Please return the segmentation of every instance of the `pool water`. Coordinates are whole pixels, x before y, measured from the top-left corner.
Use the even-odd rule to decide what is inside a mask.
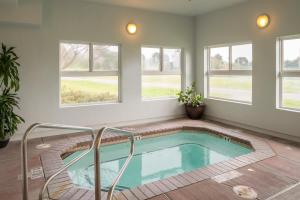
[[[252,149],[239,144],[230,142],[204,131],[181,131],[171,135],[162,136],[144,139],[135,142],[135,154],[123,175],[115,190],[119,190],[133,188],[137,186],[152,182],[209,165],[252,152]],[[104,146],[101,147],[101,182],[102,190],[107,190],[115,179],[124,163],[129,153],[130,146],[130,142]],[[92,189],[94,186],[94,162],[93,153],[91,153],[67,170],[74,184],[79,187]],[[67,157],[64,161],[66,163],[80,154],[83,151],[78,151]]]

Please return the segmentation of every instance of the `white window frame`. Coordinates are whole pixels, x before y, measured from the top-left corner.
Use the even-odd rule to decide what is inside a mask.
[[[142,72],[142,76],[147,75],[180,75],[181,79],[181,84],[180,88],[181,90],[184,88],[185,84],[185,79],[183,75],[185,74],[185,68],[184,53],[184,49],[179,47],[158,46],[146,45],[142,45],[140,49],[141,54],[140,57],[140,64]],[[144,70],[142,67],[142,48],[154,48],[159,49],[160,57],[160,61],[159,70]],[[164,60],[163,55],[164,49],[180,49],[180,66],[181,64],[179,71],[168,71],[164,70]],[[141,97],[143,101],[161,100],[170,99],[174,99],[178,98],[174,96],[159,97],[155,98],[156,97],[150,98],[143,98],[142,93],[142,86],[141,89]]]
[[[121,44],[103,43],[90,42],[74,41],[70,41],[62,40],[60,41],[59,42],[59,105],[61,108],[68,107],[78,107],[82,106],[101,105],[110,104],[121,103],[121,49]],[[118,78],[118,97],[116,101],[103,101],[87,103],[69,104],[62,104],[61,99],[61,78],[64,77],[100,77],[103,76],[117,76]],[[60,68],[60,64],[61,60],[60,53],[61,52],[60,48],[62,43],[69,44],[82,44],[89,45],[89,71],[62,71]],[[95,45],[112,46],[117,46],[118,48],[118,70],[114,71],[115,70],[109,71],[93,71],[93,65],[94,67],[93,58],[93,46]]]
[[[283,104],[283,78],[290,77],[300,78],[300,69],[298,70],[284,70],[284,51],[283,44],[284,40],[287,40],[300,39],[300,35],[294,35],[290,36],[286,36],[278,37],[276,47],[277,49],[276,54],[277,52],[276,72],[277,76],[276,81],[276,108],[279,109],[295,112],[300,112],[300,109],[296,108],[286,107]]]
[[[210,99],[229,102],[238,103],[249,105],[252,105],[253,99],[253,82],[252,85],[252,94],[251,101],[244,101],[231,99],[216,97],[210,96],[209,91],[210,93],[209,82],[210,76],[230,76],[228,75],[237,76],[250,76],[253,81],[252,73],[253,69],[253,65],[251,70],[234,70],[232,67],[233,62],[232,61],[232,47],[234,46],[251,44],[252,46],[252,66],[253,64],[253,43],[250,41],[245,41],[247,42],[231,43],[227,44],[215,45],[205,47],[204,54],[204,64],[205,68],[204,73],[204,92],[204,96],[206,99]],[[222,70],[213,70],[211,69],[210,58],[210,50],[213,48],[221,48],[224,47],[228,47],[229,49],[229,69],[225,70],[221,69]]]

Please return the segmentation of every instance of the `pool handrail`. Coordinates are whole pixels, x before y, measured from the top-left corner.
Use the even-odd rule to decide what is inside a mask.
[[[39,128],[46,129],[56,129],[71,130],[84,131],[88,131],[91,135],[93,141],[95,140],[94,133],[94,129],[87,127],[75,126],[63,125],[59,124],[41,123],[34,123],[27,129],[22,138],[21,145],[21,161],[22,181],[22,199],[25,200],[29,200],[28,195],[28,161],[27,144],[28,136],[35,130]]]
[[[100,171],[100,152],[97,150],[100,149],[100,148],[102,137],[107,129],[123,132],[129,134],[130,144],[130,150],[129,154],[118,175],[113,182],[113,183],[108,192],[107,199],[108,200],[112,200],[113,193],[117,184],[122,176],[134,154],[134,135],[132,132],[124,130],[113,128],[107,128],[103,127],[105,128],[100,129],[95,139],[95,144],[94,148],[95,148],[94,152],[95,170],[95,200],[101,200],[101,195],[100,188],[101,190]]]
[[[45,192],[49,183],[57,176],[65,170],[80,160],[86,155],[92,151],[93,150],[94,150],[94,154],[95,176],[95,200],[101,200],[101,190],[100,169],[100,154],[99,150],[102,138],[106,130],[112,130],[122,132],[129,134],[130,142],[131,146],[130,147],[130,152],[128,157],[122,167],[117,177],[113,182],[113,183],[108,192],[107,200],[112,200],[112,196],[116,186],[122,176],[128,165],[130,161],[133,156],[134,150],[134,135],[133,133],[128,131],[115,128],[105,127],[101,129],[100,129],[98,133],[97,133],[95,138],[93,134],[93,142],[90,148],[72,160],[63,167],[61,168],[48,178],[45,183],[39,195],[39,200],[43,199],[44,192]]]

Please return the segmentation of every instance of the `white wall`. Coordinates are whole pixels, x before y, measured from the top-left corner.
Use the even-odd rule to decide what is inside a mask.
[[[80,125],[93,125],[115,122],[164,117],[173,117],[183,114],[182,108],[175,100],[149,101],[144,103],[141,99],[141,80],[140,49],[141,45],[159,45],[180,47],[184,48],[186,59],[187,76],[188,83],[192,80],[194,75],[193,71],[195,22],[195,18],[118,7],[108,6],[95,3],[88,3],[72,1],[48,0],[43,2],[43,21],[39,27],[10,24],[0,24],[0,42],[17,47],[17,52],[20,57],[21,69],[21,89],[19,95],[21,99],[21,109],[20,114],[26,119],[26,124],[21,126],[19,132],[23,132],[25,127],[34,122],[47,122]],[[59,108],[59,40],[71,40],[88,41],[102,43],[121,43],[122,61],[122,103],[118,104],[87,106],[68,108]],[[125,26],[132,18],[138,25],[138,34],[129,37],[125,30]]]
[[[0,2],[0,23],[15,24],[20,24],[18,25],[24,24],[32,26],[36,26],[41,24],[42,16],[42,5],[40,0],[3,0],[1,1]]]
[[[108,6],[95,3],[87,3],[68,0],[44,0],[42,4],[42,14],[41,23],[33,23],[37,26],[28,25],[28,22],[16,24],[17,20],[12,17],[8,19],[0,18],[0,42],[17,47],[17,52],[21,58],[21,109],[20,114],[26,119],[26,124],[20,126],[20,134],[30,124],[34,122],[46,122],[96,126],[100,124],[138,120],[143,120],[174,117],[183,114],[183,110],[175,100],[152,101],[146,102],[141,101],[141,81],[140,48],[141,44],[150,45],[177,46],[185,49],[187,73],[186,77],[189,83],[196,77],[199,90],[204,91],[203,68],[203,50],[204,46],[216,44],[246,41],[252,40],[254,49],[253,88],[253,106],[211,100],[207,100],[207,115],[213,118],[269,130],[294,136],[300,136],[300,114],[276,109],[276,36],[300,34],[300,11],[300,0],[254,0],[228,8],[194,18],[127,8]],[[104,43],[120,43],[122,47],[122,103],[118,104],[76,107],[77,108],[59,108],[59,81],[58,52],[59,40],[77,40]],[[257,15],[265,12],[271,15],[272,23],[267,30],[258,30],[255,24]],[[139,25],[139,32],[133,36],[129,36],[124,29],[125,25],[132,19]],[[32,9],[32,16],[39,16],[40,9]],[[195,56],[197,60],[196,74],[193,67]],[[30,19],[34,22],[38,22],[39,17]],[[31,7],[38,7],[37,3]]]
[[[300,0],[252,0],[245,3],[197,17],[197,32],[196,30],[197,50],[196,55],[197,61],[196,74],[197,84],[200,91],[204,92],[204,59],[204,47],[209,45],[247,41],[253,41],[253,106],[206,99],[208,107],[206,114],[210,117],[220,120],[225,120],[272,131],[300,137],[300,113],[285,111],[276,109],[276,38],[280,36],[300,34],[300,28],[299,24],[300,20]],[[263,13],[268,13],[271,17],[271,26],[264,30],[259,30],[256,26],[256,17]]]

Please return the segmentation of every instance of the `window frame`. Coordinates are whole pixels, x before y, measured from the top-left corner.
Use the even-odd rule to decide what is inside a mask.
[[[156,45],[158,46],[152,45],[141,45],[140,50],[140,55],[141,83],[141,97],[142,101],[146,101],[163,100],[174,99],[178,98],[174,96],[158,97],[148,98],[144,98],[142,94],[143,87],[142,86],[142,78],[143,76],[162,75],[180,75],[180,79],[181,83],[180,88],[182,91],[185,85],[185,75],[184,77],[185,71],[185,67],[184,52],[184,48],[178,47],[162,46]],[[159,49],[160,56],[160,61],[159,70],[144,70],[142,64],[142,48],[155,48]],[[164,70],[164,49],[180,49],[180,69],[177,71]]]
[[[253,99],[253,49],[253,45],[252,41],[244,41],[246,42],[229,43],[216,45],[206,46],[204,49],[204,64],[205,68],[204,73],[204,97],[207,99],[217,100],[221,101],[237,103],[249,105],[252,105]],[[217,97],[210,96],[210,84],[209,84],[211,75],[212,76],[250,76],[252,80],[251,94],[251,101],[245,101],[232,99]],[[252,63],[251,70],[237,70],[232,68],[233,64],[232,55],[232,46],[246,45],[251,43],[252,47]],[[224,69],[216,70],[211,69],[210,50],[213,48],[221,48],[224,47],[228,47],[229,49],[229,68],[225,70]]]
[[[277,53],[276,70],[276,97],[276,108],[278,109],[290,111],[295,112],[300,112],[300,108],[296,108],[286,107],[283,104],[283,79],[286,78],[300,78],[300,69],[296,70],[285,70],[284,67],[284,47],[283,42],[286,40],[300,39],[300,34],[296,35],[282,36],[277,38],[276,47],[277,48],[276,55]]]
[[[121,85],[121,44],[115,43],[104,43],[92,42],[78,41],[64,40],[60,40],[58,45],[59,45],[59,79],[59,107],[61,108],[72,107],[91,106],[96,105],[117,104],[122,102]],[[118,98],[114,101],[103,101],[86,103],[70,104],[62,104],[61,93],[61,78],[64,77],[104,77],[107,76],[114,76],[118,77]],[[60,53],[61,51],[61,44],[82,44],[89,45],[89,62],[88,71],[63,71],[60,69],[61,57]],[[93,49],[94,45],[112,46],[116,46],[118,49],[118,64],[117,71],[113,70],[109,71],[110,70],[104,71],[93,71],[94,60],[93,55]]]

